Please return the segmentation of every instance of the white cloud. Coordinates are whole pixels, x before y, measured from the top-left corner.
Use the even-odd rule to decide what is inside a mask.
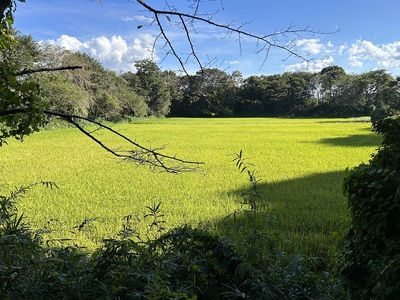
[[[137,21],[143,22],[150,23],[154,21],[154,19],[144,16],[140,15],[141,16],[135,16],[133,19]]]
[[[51,44],[55,44],[59,46],[63,47],[69,50],[78,50],[82,43],[77,39],[75,37],[71,37],[67,35],[62,35],[57,41],[51,40],[47,41]]]
[[[318,54],[324,49],[324,45],[321,43],[319,43],[319,39],[303,39],[296,42],[296,46],[300,48],[303,51],[307,53],[305,54],[310,54],[314,55]]]
[[[364,40],[359,40],[348,49],[348,61],[351,66],[362,67],[365,62],[375,62],[379,66],[385,68],[400,68],[400,41],[395,42],[387,44],[378,45],[374,45],[372,42]]]
[[[154,37],[144,34],[136,38],[130,42],[127,41],[120,36],[113,36],[109,38],[102,36],[85,41],[81,41],[74,37],[63,35],[56,40],[49,40],[48,43],[58,45],[70,50],[83,52],[100,61],[107,68],[117,71],[134,71],[134,62],[144,59],[154,59],[158,60],[157,56],[153,55],[153,49]]]
[[[345,59],[350,68],[356,68],[363,71],[370,69],[376,69],[381,68],[393,71],[400,69],[400,41],[384,44],[374,44],[373,42],[366,40],[358,40],[350,45],[344,44],[336,46],[330,41],[323,43],[316,39],[304,39],[298,41],[296,45],[301,52],[309,53],[311,55],[325,55],[325,59],[318,59],[287,66],[284,70],[289,71],[296,71],[305,70],[313,72],[319,72],[321,69],[334,64],[338,64],[345,67],[346,63],[343,59]]]
[[[317,72],[321,71],[324,68],[330,66],[334,64],[334,58],[331,56],[322,59],[312,60],[307,62],[307,61],[287,66],[284,71],[293,72],[300,71]]]
[[[341,45],[339,48],[339,53],[338,51],[339,55],[342,55],[348,48],[348,46],[346,45]]]
[[[122,20],[123,21],[127,22],[132,21],[136,20],[134,19],[136,18],[128,17],[123,17]]]

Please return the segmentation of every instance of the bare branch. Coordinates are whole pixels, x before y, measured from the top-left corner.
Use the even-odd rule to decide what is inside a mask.
[[[244,30],[245,22],[235,27],[233,23],[228,23],[224,24],[216,22],[212,20],[213,15],[199,14],[199,10],[200,0],[192,1],[195,3],[190,7],[195,10],[193,14],[181,12],[168,5],[168,10],[159,10],[149,5],[143,0],[137,0],[138,3],[148,11],[153,14],[162,37],[164,38],[172,53],[178,60],[184,72],[187,74],[184,61],[179,55],[165,32],[164,26],[160,20],[161,15],[166,16],[169,21],[173,17],[177,17],[182,28],[185,33],[186,40],[189,46],[190,50],[188,57],[193,56],[198,65],[203,68],[195,49],[188,25],[193,28],[193,22],[198,21],[226,31],[226,36],[229,37],[233,34],[237,34],[238,38],[240,52],[242,52],[242,40],[246,37],[256,41],[256,48],[255,53],[265,53],[265,57],[262,66],[265,63],[272,48],[275,48],[287,53],[286,60],[291,57],[295,57],[303,61],[310,61],[310,59],[306,58],[307,54],[299,53],[296,49],[296,45],[295,40],[303,34],[327,34],[316,30],[308,26],[297,30],[291,23],[286,29],[268,34],[257,34]],[[290,37],[294,37],[292,40]]]
[[[43,72],[51,72],[56,71],[69,70],[82,69],[82,66],[63,66],[65,67],[49,68],[31,69],[25,69],[21,71],[17,72],[12,75],[16,76],[19,76],[36,73]]]
[[[163,36],[166,42],[170,48],[173,54],[178,60],[182,68],[187,75],[189,75],[187,71],[186,70],[184,62],[182,60],[176,51],[166,34],[160,21],[158,14],[155,14],[155,19],[160,29],[160,35]]]
[[[158,151],[163,148],[152,148],[143,146],[108,126],[96,121],[80,116],[67,114],[48,110],[44,110],[43,113],[47,115],[60,118],[68,122],[73,125],[84,134],[114,156],[126,161],[134,162],[140,165],[148,165],[153,171],[160,170],[170,173],[193,172],[204,162],[189,161],[173,156],[166,155]],[[129,150],[115,150],[105,144],[93,135],[93,133],[83,127],[77,120],[82,120],[98,126],[100,128],[104,129],[126,141],[133,148]],[[19,109],[13,109],[0,112],[0,117],[10,115],[21,113],[24,114],[30,114],[29,110],[21,108]]]
[[[202,65],[199,58],[198,57],[195,51],[194,46],[191,39],[189,34],[188,29],[182,16],[179,16],[180,19],[184,28],[186,35],[186,37],[189,43],[191,50],[191,52],[195,58],[197,62],[200,67],[201,69],[202,67]]]

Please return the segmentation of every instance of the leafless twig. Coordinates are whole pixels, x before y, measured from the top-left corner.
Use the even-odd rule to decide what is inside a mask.
[[[169,10],[157,9],[147,3],[143,0],[136,0],[139,4],[153,15],[159,31],[170,51],[167,51],[167,55],[171,53],[176,57],[185,73],[188,74],[185,67],[187,59],[192,56],[202,70],[202,64],[196,51],[191,36],[190,28],[194,28],[193,22],[198,21],[226,31],[226,36],[229,37],[233,34],[236,34],[238,38],[239,50],[242,53],[242,42],[243,38],[250,38],[256,42],[256,53],[265,53],[263,65],[268,57],[271,49],[276,48],[288,54],[286,58],[295,57],[303,61],[309,61],[305,54],[300,53],[296,48],[296,40],[305,34],[325,34],[309,26],[297,30],[294,25],[290,24],[287,28],[268,34],[257,34],[245,30],[244,27],[247,23],[242,23],[236,27],[233,22],[223,24],[213,21],[212,16],[215,15],[200,14],[199,11],[200,0],[193,0],[194,4],[191,6],[194,10],[193,14],[181,12],[170,5],[167,6]],[[161,21],[160,16],[165,16],[169,21],[174,17],[178,17],[177,25],[181,26],[190,49],[186,59],[182,59],[165,31],[164,25]]]

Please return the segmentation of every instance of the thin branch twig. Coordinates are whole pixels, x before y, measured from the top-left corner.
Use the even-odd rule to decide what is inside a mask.
[[[183,30],[186,35],[186,40],[189,44],[190,50],[188,57],[193,56],[202,70],[203,67],[195,51],[193,41],[192,41],[187,23],[195,21],[199,21],[207,24],[227,31],[227,37],[234,33],[238,35],[240,51],[242,51],[242,39],[245,37],[255,40],[258,48],[255,52],[258,53],[265,52],[265,57],[262,64],[264,64],[272,48],[276,48],[287,53],[287,59],[292,56],[304,61],[309,61],[306,56],[295,50],[296,43],[287,36],[291,35],[300,38],[302,34],[329,34],[320,32],[309,26],[307,26],[301,29],[296,29],[291,23],[286,29],[268,34],[261,35],[252,33],[243,29],[243,22],[240,26],[235,26],[231,23],[224,24],[213,21],[211,17],[205,17],[198,13],[200,0],[195,0],[194,10],[194,14],[185,13],[169,7],[171,10],[159,10],[148,4],[143,0],[137,0],[138,3],[148,11],[153,14],[157,25],[161,33],[170,49],[172,54],[176,57],[182,68],[185,73],[188,73],[185,67],[185,63],[179,55],[165,32],[163,24],[158,16],[165,15],[169,21],[173,15],[178,18]],[[285,38],[280,41],[280,37]]]
[[[155,149],[145,147],[136,142],[108,126],[94,120],[85,117],[57,112],[49,110],[43,110],[44,114],[60,118],[70,123],[105,150],[114,156],[126,161],[131,161],[139,164],[140,165],[148,165],[154,170],[163,170],[166,172],[171,173],[194,172],[203,162],[183,160],[175,156],[166,155],[158,151],[163,148]],[[105,144],[99,139],[94,136],[93,133],[84,128],[77,120],[82,120],[98,126],[121,138],[127,142],[132,146],[132,149],[127,151],[115,150]],[[21,108],[17,109],[11,109],[0,112],[0,117],[19,113],[26,114],[31,113],[26,109]],[[196,167],[190,167],[191,165]]]

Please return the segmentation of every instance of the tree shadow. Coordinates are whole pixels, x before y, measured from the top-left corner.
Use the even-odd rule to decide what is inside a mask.
[[[342,192],[342,184],[345,171],[335,171],[337,172],[320,173],[273,183],[259,182],[257,189],[261,196],[257,201],[265,207],[255,215],[257,230],[263,233],[267,239],[280,249],[288,253],[298,253],[316,256],[326,257],[328,252],[335,246],[343,235],[348,224],[347,201]],[[225,219],[216,221],[217,233],[238,240],[245,240],[250,234],[254,233],[254,216],[244,213],[240,208]],[[251,189],[249,185],[240,189],[228,191],[229,195],[238,199],[242,203],[244,199],[243,195]]]
[[[344,137],[326,138],[322,139],[318,142],[329,145],[333,146],[352,147],[372,147],[374,146],[379,147],[380,144],[382,139],[381,136],[377,135],[376,135],[355,134]]]
[[[358,129],[358,131],[362,131],[365,132],[365,131],[370,133],[374,131],[372,131],[372,126],[369,128],[362,128]]]

